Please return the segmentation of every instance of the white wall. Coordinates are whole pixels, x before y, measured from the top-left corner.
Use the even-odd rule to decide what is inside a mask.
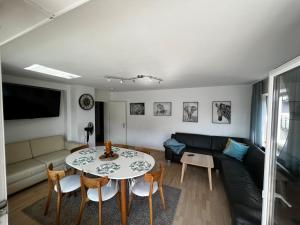
[[[110,93],[109,91],[101,90],[95,90],[95,100],[98,101],[106,102],[110,100]]]
[[[111,93],[111,100],[114,101],[120,100],[129,102],[145,102],[145,116],[135,116],[129,115],[129,109],[127,113],[127,143],[131,145],[136,145],[155,148],[159,149],[163,149],[162,143],[174,132],[184,132],[214,135],[218,135],[244,137],[249,137],[250,121],[251,101],[252,89],[250,85],[242,85],[238,86],[229,86],[209,87],[162,90],[144,91],[114,92]],[[232,101],[232,120],[231,124],[212,124],[212,101],[224,101]],[[191,102],[194,101],[199,101],[199,118],[197,123],[182,122],[183,112],[183,102]],[[153,102],[172,102],[172,116],[153,116]]]
[[[42,137],[60,134],[65,135],[67,140],[83,142],[84,140],[84,134],[83,129],[84,125],[87,125],[87,121],[90,121],[94,123],[95,119],[94,113],[94,109],[86,111],[81,109],[78,103],[78,99],[82,93],[91,93],[94,97],[94,88],[57,83],[19,77],[8,75],[3,76],[3,81],[6,82],[22,84],[56,89],[62,91],[62,96],[60,116],[51,118],[24,119],[20,120],[9,120],[5,121],[5,142],[8,143]],[[90,143],[94,145],[94,137],[92,137]]]
[[[77,126],[73,128],[72,129],[72,136],[74,140],[77,140],[81,142],[84,142],[86,133],[83,129],[87,126],[88,122],[92,122],[95,126],[95,106],[93,109],[89,110],[85,110],[81,109],[78,103],[79,97],[83,94],[89,93],[90,94],[95,98],[95,89],[90,87],[82,86],[77,86],[77,85],[71,87],[71,100],[72,104],[71,111],[72,123],[77,124]],[[95,144],[95,132],[90,138],[89,144],[94,146]]]

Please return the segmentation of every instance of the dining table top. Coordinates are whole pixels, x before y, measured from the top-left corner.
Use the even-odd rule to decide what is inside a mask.
[[[102,177],[106,176],[111,179],[129,179],[141,176],[148,172],[153,168],[155,164],[155,160],[151,155],[131,149],[127,149],[118,147],[112,147],[112,151],[118,155],[117,159],[109,160],[102,160],[98,158],[105,153],[105,146],[98,146],[96,147],[91,147],[79,150],[67,156],[65,160],[68,165],[78,170],[94,175]]]

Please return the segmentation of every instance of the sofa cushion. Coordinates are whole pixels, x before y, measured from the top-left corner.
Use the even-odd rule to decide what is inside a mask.
[[[46,164],[48,166],[51,162],[55,168],[56,167],[60,165],[65,163],[65,160],[66,156],[70,154],[70,151],[66,150],[62,150],[60,151],[52,152],[47,154],[36,157],[35,159],[41,162]]]
[[[230,138],[238,142],[244,143],[244,139],[242,138],[229,137],[217,136],[212,136],[211,141],[211,148],[212,150],[220,153],[221,151],[222,153],[224,149],[225,149],[227,141],[228,141],[228,138]]]
[[[56,136],[45,137],[31,140],[30,141],[32,152],[32,153],[34,157],[57,151],[65,149],[64,136],[60,135],[56,135]]]
[[[229,141],[223,153],[224,154],[228,156],[232,157],[240,161],[243,161],[243,159],[247,152],[249,148],[249,146],[247,146],[239,142],[234,141],[233,139],[229,139]]]
[[[32,157],[32,155],[29,141],[25,141],[23,142],[19,142],[8,144],[5,145],[6,153],[6,164],[9,164],[18,162],[24,160],[33,158]]]
[[[175,136],[176,140],[187,145],[189,147],[199,148],[206,149],[210,149],[211,147],[211,137],[206,135],[202,135],[185,133],[176,133]]]
[[[45,173],[45,179],[46,177],[46,165],[34,159],[28,159],[26,160],[15,163],[7,165],[7,183],[10,184],[18,181],[32,176],[36,174],[40,173],[44,171]]]
[[[251,144],[249,149],[248,150],[248,151],[244,158],[244,164],[249,172],[252,178],[256,184],[258,188],[262,190],[263,189],[264,169],[264,152],[262,152],[259,148],[252,144]]]
[[[256,209],[240,204],[235,204],[231,205],[231,212],[233,223],[231,224],[240,225],[261,225],[261,219],[262,213],[261,209]]]
[[[251,176],[243,164],[243,163],[237,160],[233,159],[232,160],[226,159],[225,160],[221,159],[222,173],[222,177],[224,182],[224,186],[226,190],[230,204],[239,204],[254,208],[260,209],[262,206],[262,192],[258,188],[252,179]]]

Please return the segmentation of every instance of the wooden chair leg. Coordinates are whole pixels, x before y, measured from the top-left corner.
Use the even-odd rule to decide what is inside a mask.
[[[121,208],[121,202],[120,193],[118,190],[117,197],[117,203],[120,210]]]
[[[161,200],[163,205],[163,208],[166,209],[166,206],[163,192],[163,188],[161,187],[159,187],[159,191]]]
[[[132,192],[129,197],[128,208],[127,216],[128,215],[129,217],[130,212],[133,199],[134,195]]]
[[[80,225],[81,221],[85,206],[86,202],[86,200],[82,199],[81,203],[80,208],[79,216],[77,221],[77,225]]]
[[[99,212],[98,215],[99,213],[98,218],[98,225],[102,225],[102,201],[99,201],[98,208]]]
[[[153,218],[152,203],[152,195],[150,195],[149,198],[149,202],[150,216],[150,225],[153,225]]]
[[[60,223],[60,219],[61,205],[62,196],[59,194],[57,194],[57,202],[56,217],[56,225],[59,225]]]
[[[49,189],[48,194],[48,196],[45,208],[44,214],[45,216],[48,212],[48,209],[50,205],[52,195],[52,191],[53,190]]]

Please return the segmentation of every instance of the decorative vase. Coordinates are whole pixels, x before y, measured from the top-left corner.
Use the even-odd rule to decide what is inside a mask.
[[[105,145],[105,152],[107,157],[109,157],[111,153],[111,141],[107,141]]]

